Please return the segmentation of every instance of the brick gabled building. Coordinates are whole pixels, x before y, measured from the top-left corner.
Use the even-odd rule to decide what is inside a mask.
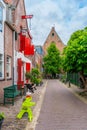
[[[34,46],[32,43],[32,38],[29,31],[28,26],[27,19],[22,19],[22,16],[26,15],[25,5],[24,0],[1,0],[0,3],[0,87],[0,96],[1,96],[3,92],[3,88],[9,86],[10,86],[13,84],[17,84],[17,85],[21,84],[25,84],[23,83],[27,81],[26,80],[25,75],[26,71],[30,71],[30,70],[32,66],[32,62],[29,58],[30,55],[34,55]]]
[[[43,46],[44,54],[47,54],[47,48],[49,47],[52,42],[56,44],[56,46],[59,50],[61,53],[63,50],[63,49],[65,46],[61,39],[56,32],[54,27],[52,27],[52,28]]]

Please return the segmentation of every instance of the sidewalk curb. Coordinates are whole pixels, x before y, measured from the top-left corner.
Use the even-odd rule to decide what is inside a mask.
[[[32,122],[28,122],[26,127],[25,130],[35,130],[35,127],[37,123],[37,120],[39,116],[42,104],[44,97],[46,89],[46,88],[48,81],[46,81],[45,85],[44,85],[42,90],[41,93],[41,94],[37,103],[33,111],[34,119],[33,118]]]

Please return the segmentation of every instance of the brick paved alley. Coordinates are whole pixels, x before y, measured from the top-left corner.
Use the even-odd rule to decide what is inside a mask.
[[[15,99],[14,106],[10,104],[2,105],[4,104],[1,105],[0,103],[0,111],[5,113],[5,119],[2,125],[2,129],[0,130],[25,130],[27,124],[27,122],[29,126],[30,126],[32,122],[29,122],[28,119],[27,115],[23,116],[23,118],[19,120],[19,119],[16,118],[16,116],[19,112],[20,111],[23,100],[25,97],[25,96],[19,96]],[[33,92],[35,93],[32,93],[32,97],[34,102],[35,102],[37,105],[40,97],[40,95],[44,95],[42,93],[44,88],[46,88],[44,86],[45,82],[45,80],[42,86],[38,86],[37,88],[38,89]],[[33,108],[32,106],[32,110],[35,111],[36,109],[36,104]]]
[[[64,86],[60,81],[56,80],[48,80],[48,85],[47,83],[46,91],[43,102],[39,117],[37,121],[35,130],[87,130],[87,105],[74,95],[67,89]]]

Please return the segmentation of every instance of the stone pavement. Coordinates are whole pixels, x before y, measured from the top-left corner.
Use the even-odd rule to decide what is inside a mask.
[[[76,96],[74,94],[74,90],[76,94],[76,89],[75,91],[74,87],[68,88],[66,88],[66,85],[57,80],[49,80],[47,84],[46,90],[44,98],[40,112],[40,114],[36,124],[35,130],[87,130],[87,104],[86,104]],[[30,130],[29,128],[28,130]]]
[[[86,104],[87,104],[87,88],[85,93],[81,95],[80,93],[81,93],[86,89],[82,89],[73,84],[72,83],[69,88],[69,85],[68,83],[64,84],[64,86],[70,91],[78,98],[83,102]]]
[[[42,103],[44,95],[46,88],[46,84],[47,80],[44,80],[44,82],[42,86],[37,86],[37,90],[35,90],[35,93],[32,93],[32,97],[34,102],[36,102],[36,106],[32,107],[34,116],[34,120],[31,122],[29,122],[26,115],[20,120],[16,119],[16,115],[18,114],[21,107],[22,102],[25,96],[21,97],[20,96],[16,98],[14,105],[15,106],[9,105],[4,105],[6,106],[0,105],[0,112],[4,112],[6,117],[2,126],[2,130],[34,130],[36,125],[37,119],[38,118],[41,106],[41,101]],[[87,104],[87,98],[84,98],[78,95],[79,90],[80,91],[84,91],[78,88],[73,85],[69,88],[67,84],[64,84],[64,86],[76,96],[81,100]],[[40,102],[38,101],[41,100]]]
[[[19,113],[21,106],[22,103],[24,98],[26,97],[24,96],[18,96],[15,100],[14,106],[10,105],[12,104],[0,105],[0,112],[4,112],[6,117],[4,121],[2,126],[2,130],[23,130],[26,128],[27,122],[29,126],[27,115],[23,115],[25,116],[23,118],[19,120],[20,119],[16,119],[16,115]],[[37,90],[34,91],[34,93],[32,93],[32,97],[33,101],[37,103],[40,97],[41,93],[42,92],[44,88],[45,80],[44,81],[42,86],[37,86]],[[36,106],[32,107],[32,108],[33,112],[34,110]]]

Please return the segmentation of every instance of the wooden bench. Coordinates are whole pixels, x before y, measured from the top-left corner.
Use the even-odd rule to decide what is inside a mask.
[[[14,105],[14,98],[22,93],[18,90],[17,89],[17,85],[13,85],[11,86],[5,87],[4,90],[4,104],[10,104]]]

